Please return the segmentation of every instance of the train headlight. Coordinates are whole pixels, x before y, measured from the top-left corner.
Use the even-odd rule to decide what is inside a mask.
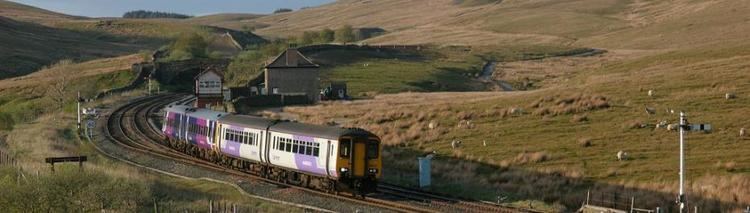
[[[340,167],[340,172],[345,173],[343,172],[348,172],[348,168],[344,167],[342,167],[341,169]]]
[[[375,168],[370,168],[369,171],[369,173],[374,174],[375,174],[379,171]]]

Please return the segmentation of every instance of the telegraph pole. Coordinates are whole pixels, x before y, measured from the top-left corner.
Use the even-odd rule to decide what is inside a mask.
[[[76,103],[77,101],[77,129],[80,130],[81,126],[81,100],[80,91],[78,91],[77,96]]]
[[[684,213],[685,206],[684,181],[685,172],[684,169],[685,164],[684,145],[684,132],[687,127],[687,123],[684,112],[680,112],[680,124],[679,122],[680,127],[679,133],[680,153],[679,162],[680,166],[679,171],[679,193],[677,202],[679,203],[680,213]]]
[[[684,186],[685,176],[685,146],[684,135],[686,131],[699,131],[708,132],[712,130],[711,124],[689,124],[686,118],[686,114],[684,112],[680,112],[679,132],[680,152],[679,187],[679,194],[676,201],[679,205],[680,213],[684,213],[688,210],[686,204],[687,201],[686,198]]]

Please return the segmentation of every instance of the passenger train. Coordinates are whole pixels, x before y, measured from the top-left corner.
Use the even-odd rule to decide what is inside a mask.
[[[349,191],[361,195],[374,191],[382,172],[381,149],[380,139],[372,133],[361,129],[324,126],[269,119],[253,116],[232,114],[182,105],[169,105],[165,109],[162,131],[169,146],[185,153],[229,167],[279,181],[331,192]]]

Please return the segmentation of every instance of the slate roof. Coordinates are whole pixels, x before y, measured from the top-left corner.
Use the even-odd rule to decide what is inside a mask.
[[[275,58],[272,62],[268,63],[268,65],[264,68],[318,68],[319,66],[303,55],[296,49],[290,48],[285,51]]]

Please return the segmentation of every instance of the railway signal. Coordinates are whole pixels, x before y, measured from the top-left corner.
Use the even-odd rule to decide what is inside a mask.
[[[687,209],[686,204],[687,200],[686,199],[684,188],[685,170],[684,171],[685,165],[684,140],[685,131],[705,131],[703,132],[711,131],[712,128],[710,124],[689,124],[687,120],[684,112],[680,112],[680,121],[679,125],[680,129],[679,131],[680,153],[680,169],[679,173],[680,177],[679,182],[679,194],[676,202],[679,204],[680,212],[686,212]]]

